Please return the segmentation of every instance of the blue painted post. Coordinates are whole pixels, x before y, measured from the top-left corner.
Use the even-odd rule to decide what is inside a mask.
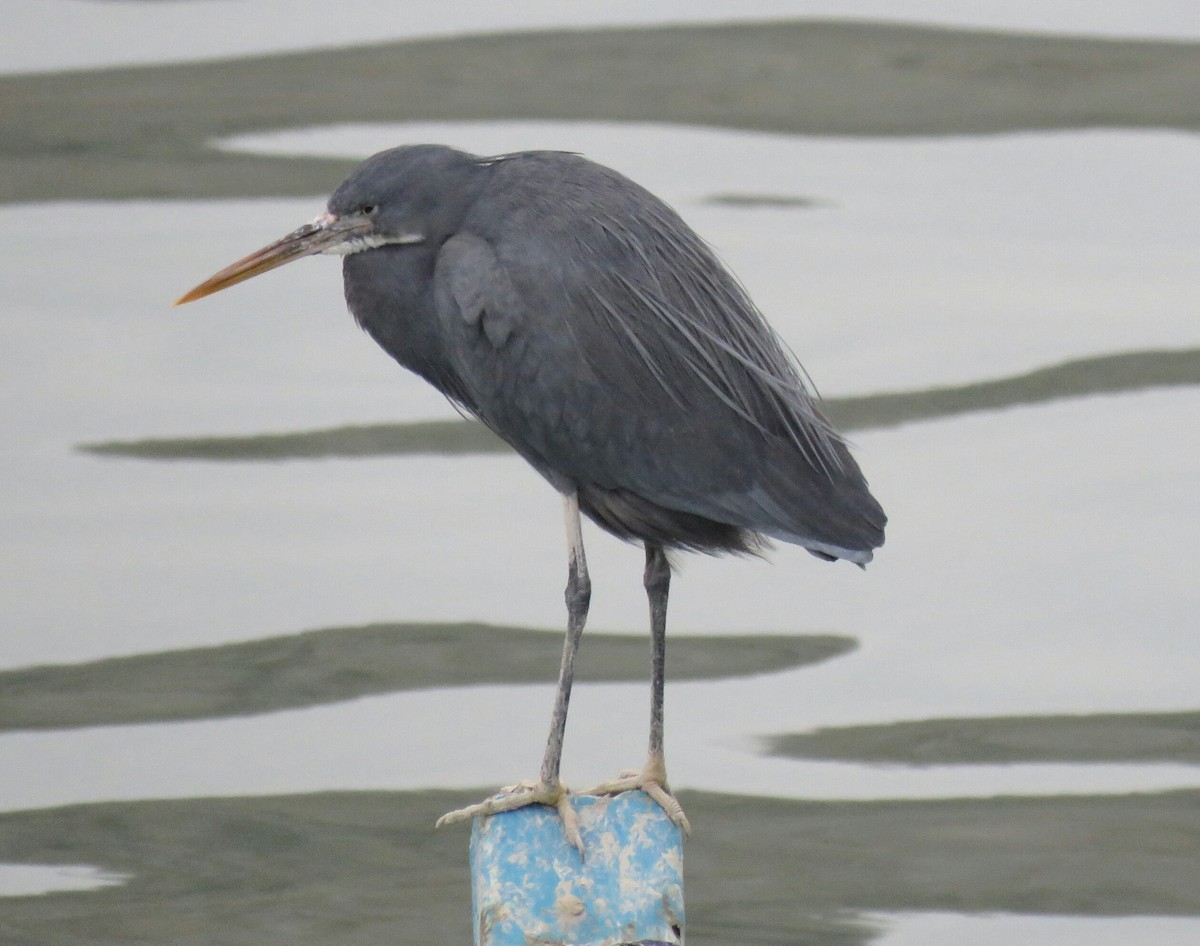
[[[682,945],[684,924],[682,832],[648,796],[637,790],[613,796],[571,796],[579,821],[585,857],[567,842],[557,812],[539,804],[474,820],[470,846],[474,946],[616,946],[620,944]]]

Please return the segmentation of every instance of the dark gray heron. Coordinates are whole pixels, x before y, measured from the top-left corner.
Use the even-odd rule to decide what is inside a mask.
[[[671,571],[668,550],[754,554],[773,539],[800,545],[819,558],[866,564],[883,541],[886,517],[844,442],[822,415],[798,365],[737,282],[698,235],[667,205],[624,176],[568,152],[527,152],[482,158],[443,146],[423,145],[391,149],[367,159],[336,189],[321,217],[213,275],[175,303],[192,301],[299,258],[319,253],[342,255],[346,304],[358,323],[387,353],[492,429],[532,465],[564,498],[568,550],[567,629],[551,725],[539,779],[443,817],[439,824],[539,803],[557,807],[570,841],[582,850],[577,823],[558,775],[575,659],[591,597],[579,513],[619,538],[643,543],[652,645],[650,736],[646,765],[593,791],[646,790],[686,832],[687,820],[669,788],[662,749],[666,611]]]

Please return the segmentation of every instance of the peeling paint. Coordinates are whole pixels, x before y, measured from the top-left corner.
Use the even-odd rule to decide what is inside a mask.
[[[573,796],[571,801],[578,815],[586,855],[582,858],[566,840],[555,811],[539,805],[474,820],[471,842],[472,893],[476,946],[620,946],[637,942],[682,946],[684,924],[682,834],[647,795],[635,790],[611,797]]]

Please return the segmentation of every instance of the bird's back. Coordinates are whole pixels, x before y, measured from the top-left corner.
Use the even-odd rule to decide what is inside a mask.
[[[751,550],[766,536],[800,544],[819,556],[865,563],[883,540],[884,515],[844,442],[823,417],[794,359],[711,249],[664,203],[620,174],[570,154],[533,152],[493,160],[488,183],[438,258],[435,287],[449,354],[462,385],[462,400],[559,488],[577,490],[582,510],[606,529],[623,537],[709,551]]]

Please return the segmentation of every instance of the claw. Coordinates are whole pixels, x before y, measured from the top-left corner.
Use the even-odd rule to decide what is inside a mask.
[[[553,789],[528,780],[515,785],[508,786],[482,802],[446,813],[435,823],[437,827],[510,811],[536,804],[540,804],[555,808],[563,824],[564,832],[569,843],[583,855],[584,847],[580,833],[578,816],[570,802],[570,792],[560,780]]]
[[[627,791],[640,790],[646,793],[664,812],[671,821],[680,828],[686,838],[691,835],[690,824],[680,804],[671,792],[667,784],[665,765],[661,758],[657,759],[651,758],[641,771],[622,771],[616,780],[600,784],[583,794],[594,795],[615,795]]]

